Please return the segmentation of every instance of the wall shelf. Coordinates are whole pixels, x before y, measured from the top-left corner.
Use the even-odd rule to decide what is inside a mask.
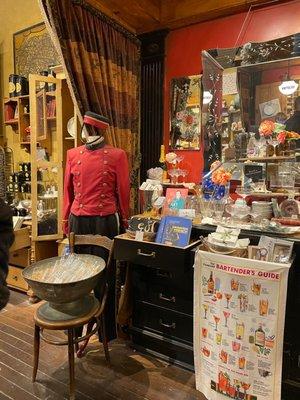
[[[295,156],[278,156],[274,157],[257,157],[245,158],[241,158],[237,161],[244,162],[246,161],[251,162],[273,162],[292,161],[295,160]]]

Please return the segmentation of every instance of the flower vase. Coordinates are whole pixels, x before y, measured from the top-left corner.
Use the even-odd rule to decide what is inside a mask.
[[[229,189],[229,185],[218,185],[213,183],[211,178],[205,178],[203,182],[203,195],[206,200],[220,200],[226,196],[228,195]]]
[[[213,199],[214,198],[216,200],[220,200],[224,198],[228,193],[228,185],[215,185],[215,190]]]

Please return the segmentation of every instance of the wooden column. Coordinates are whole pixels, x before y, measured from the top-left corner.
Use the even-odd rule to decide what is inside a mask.
[[[165,48],[165,41],[168,31],[166,30],[161,30],[140,35],[141,45],[141,128],[140,145],[142,158],[141,163],[141,183],[146,179],[148,169],[157,165],[160,153],[160,146],[163,142],[163,122],[164,110],[163,106],[164,90],[164,70]]]

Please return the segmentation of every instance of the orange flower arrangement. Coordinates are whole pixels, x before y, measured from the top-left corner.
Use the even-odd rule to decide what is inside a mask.
[[[214,184],[221,185],[225,186],[230,180],[232,176],[232,174],[224,169],[223,167],[220,167],[218,170],[212,173],[212,181]]]
[[[300,139],[300,134],[297,133],[292,131],[291,132],[287,131],[281,131],[277,136],[277,138],[278,142],[282,144],[285,143],[286,140],[295,140]]]
[[[268,137],[272,136],[273,133],[275,129],[275,124],[273,121],[269,120],[266,120],[262,121],[259,127],[259,132],[261,136]]]
[[[274,139],[278,140],[279,143],[283,144],[287,140],[295,140],[300,139],[300,134],[299,134],[295,132],[286,131],[285,129],[285,125],[277,123],[272,122],[274,121],[269,120],[266,120],[262,121],[259,127],[259,131],[260,135],[266,137],[266,138],[270,138],[274,135]]]
[[[223,166],[222,168],[222,164],[220,161],[216,161],[211,164],[210,170],[211,172],[211,179],[214,184],[219,185],[225,186],[230,180],[232,176],[232,175],[228,170],[227,172]]]

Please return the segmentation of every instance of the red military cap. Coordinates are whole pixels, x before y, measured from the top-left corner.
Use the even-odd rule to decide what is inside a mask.
[[[96,127],[94,128],[103,129],[107,129],[109,125],[109,119],[99,114],[89,111],[87,111],[84,116],[84,121],[83,119],[84,124],[90,125]]]

